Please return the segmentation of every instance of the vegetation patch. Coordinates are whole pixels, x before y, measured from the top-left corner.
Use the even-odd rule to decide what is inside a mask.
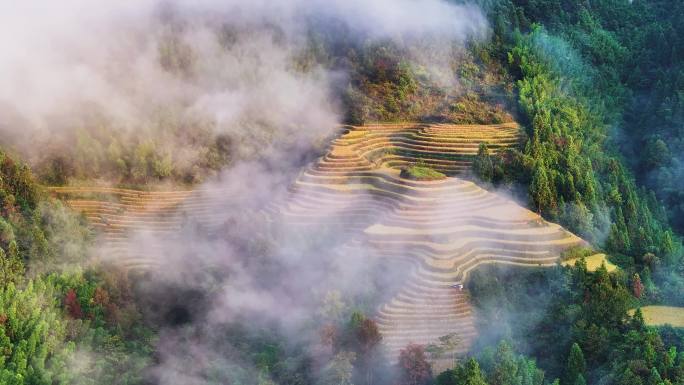
[[[499,340],[508,340],[513,349],[536,359],[536,364],[544,373],[545,380],[531,383],[590,384],[598,383],[621,384],[681,383],[679,376],[684,368],[684,355],[678,353],[679,336],[674,331],[662,336],[656,328],[647,327],[646,308],[634,312],[638,298],[625,280],[621,269],[611,274],[604,267],[592,272],[580,263],[574,267],[558,267],[546,269],[514,268],[492,265],[479,268],[472,273],[467,285],[473,302],[477,309],[479,329],[487,332],[481,333],[473,351],[482,351],[481,357],[476,357],[485,373],[490,373],[486,368],[491,361],[487,354]],[[437,383],[446,385],[470,383],[457,376],[457,381]],[[488,384],[502,384],[495,380],[489,379]],[[502,382],[510,385],[516,382]],[[659,378],[659,382],[651,381]]]
[[[561,253],[561,260],[565,261],[573,259],[577,260],[577,259],[589,257],[596,253],[593,248],[584,246],[579,246],[577,247],[572,247],[566,250]]]
[[[574,258],[565,260],[561,264],[564,266],[575,266],[577,262],[583,259],[588,271],[595,271],[605,264],[605,267],[608,272],[612,272],[618,269],[618,266],[610,262],[605,254],[601,253],[597,253],[588,257]]]
[[[379,166],[384,162],[385,158],[389,157],[397,153],[396,148],[394,147],[390,147],[386,148],[382,148],[382,149],[370,152],[367,156],[367,159],[372,163]]]
[[[401,170],[400,176],[407,179],[424,181],[445,179],[446,175],[431,168],[423,164],[419,163],[408,166]]]

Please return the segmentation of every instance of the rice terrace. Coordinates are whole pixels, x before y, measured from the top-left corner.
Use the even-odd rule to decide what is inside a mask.
[[[684,309],[680,307],[656,306],[648,306],[641,308],[646,323],[650,325],[670,325],[676,327],[684,327]]]
[[[375,315],[386,346],[391,356],[396,358],[402,348],[412,343],[427,345],[436,343],[440,337],[454,333],[460,338],[459,352],[466,352],[476,332],[473,314],[464,285],[469,271],[483,264],[499,263],[526,266],[548,266],[557,264],[561,251],[584,243],[580,238],[509,200],[487,191],[464,178],[481,143],[487,143],[495,151],[518,145],[520,132],[517,125],[373,124],[345,127],[341,135],[333,141],[325,155],[305,168],[292,184],[288,198],[276,205],[264,209],[272,219],[299,226],[318,226],[329,217],[344,224],[343,231],[353,233],[354,237],[344,247],[350,252],[361,247],[370,258],[383,258],[389,263],[409,263],[412,267],[411,276],[391,299],[380,307]],[[163,232],[180,231],[181,219],[191,215],[203,223],[212,225],[212,215],[221,208],[215,191],[212,199],[193,195],[193,191],[167,191],[151,192],[95,187],[54,187],[49,191],[65,200],[69,206],[82,211],[95,227],[103,232],[106,249],[119,250],[117,257],[132,269],[155,268],[143,255],[126,255],[126,235],[129,230]],[[419,162],[444,174],[443,178],[435,180],[414,180],[400,176],[402,169]]]
[[[684,22],[683,0],[213,0],[0,1],[0,259],[0,385],[684,385]]]

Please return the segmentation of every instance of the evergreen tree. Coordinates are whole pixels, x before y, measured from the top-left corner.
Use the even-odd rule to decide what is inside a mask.
[[[489,383],[492,385],[516,385],[518,376],[518,366],[514,354],[510,345],[506,341],[499,344],[496,352],[494,366],[489,376]]]
[[[457,384],[468,385],[487,385],[485,378],[481,371],[478,362],[471,358],[466,361],[464,365],[457,367],[454,375]]]
[[[586,369],[586,365],[583,352],[580,347],[577,343],[573,343],[571,347],[567,362],[565,373],[564,385],[576,385],[579,377],[582,376],[581,381],[584,381],[584,376]]]
[[[334,356],[332,360],[325,367],[322,372],[318,383],[321,385],[353,385],[352,379],[353,375],[353,364],[356,358],[355,352],[340,352]]]
[[[641,378],[634,374],[634,373],[631,369],[627,368],[622,374],[620,378],[618,383],[621,385],[643,385],[643,382]]]
[[[663,381],[658,371],[655,367],[652,367],[650,373],[647,383],[647,385],[662,385]]]
[[[543,164],[539,164],[534,172],[530,188],[530,194],[533,206],[540,212],[546,213],[555,208],[555,199],[551,189],[551,183],[546,169]]]
[[[641,308],[637,308],[635,311],[630,323],[632,327],[636,330],[640,331],[644,329],[645,326],[645,322]]]
[[[477,154],[473,162],[473,170],[476,176],[481,180],[485,182],[492,182],[494,174],[494,165],[488,149],[487,143],[480,143]]]

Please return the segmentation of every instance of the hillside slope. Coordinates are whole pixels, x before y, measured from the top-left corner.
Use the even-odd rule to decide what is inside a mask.
[[[489,126],[405,124],[377,124],[359,127],[349,127],[331,144],[328,153],[301,172],[288,191],[288,196],[264,208],[272,220],[296,227],[319,226],[331,221],[349,235],[349,239],[337,253],[359,253],[370,258],[381,258],[389,264],[405,264],[410,272],[377,310],[376,319],[391,357],[396,358],[400,350],[409,343],[430,344],[447,334],[456,333],[460,340],[458,352],[466,351],[477,333],[467,291],[459,286],[466,280],[468,272],[481,264],[492,263],[538,266],[556,264],[561,250],[584,243],[581,239],[510,200],[485,190],[459,176],[467,172],[481,142],[487,142],[493,151],[518,144],[519,138],[518,127],[513,124]],[[109,188],[75,188],[62,187],[50,189],[75,209],[82,210],[93,224],[102,229],[105,245],[129,268],[152,268],[155,261],[146,260],[144,250],[127,249],[127,236],[142,231],[172,234],[180,229],[188,215],[208,226],[218,223],[213,219],[221,209],[221,194],[202,194],[189,191],[147,192]],[[417,163],[449,175],[441,179],[421,180],[404,177],[401,169]]]

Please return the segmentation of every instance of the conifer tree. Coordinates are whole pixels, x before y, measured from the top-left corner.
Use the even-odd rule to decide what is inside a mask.
[[[486,143],[480,143],[477,155],[473,162],[473,168],[474,172],[482,181],[487,182],[492,182],[493,178],[494,170],[493,162],[489,153],[488,147]]]
[[[476,360],[472,358],[471,358],[461,366],[457,366],[454,370],[453,377],[455,381],[455,384],[464,385],[487,385],[487,383]]]
[[[647,383],[647,385],[659,385],[663,384],[663,381],[658,371],[655,367],[652,367],[650,373]]]
[[[551,183],[549,179],[548,172],[543,164],[539,164],[534,172],[530,189],[530,193],[533,205],[536,207],[539,212],[545,212],[552,208],[555,204],[555,199],[551,187]]]
[[[565,385],[582,385],[578,383],[578,381],[580,376],[582,376],[581,381],[584,381],[583,375],[584,375],[586,369],[586,365],[583,353],[580,347],[577,343],[573,343],[571,348],[566,367],[565,376]]]

